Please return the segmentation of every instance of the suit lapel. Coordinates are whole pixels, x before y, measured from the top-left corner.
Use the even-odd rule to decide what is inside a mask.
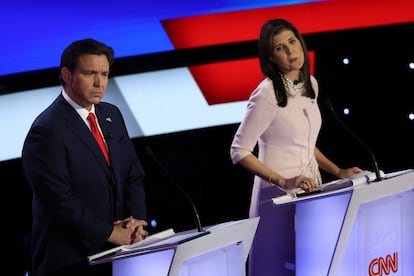
[[[61,95],[59,105],[60,113],[63,119],[66,123],[67,128],[77,136],[96,157],[97,161],[104,170],[109,174],[110,172],[106,163],[106,161],[102,153],[100,148],[95,139],[91,133],[88,127],[79,115]]]

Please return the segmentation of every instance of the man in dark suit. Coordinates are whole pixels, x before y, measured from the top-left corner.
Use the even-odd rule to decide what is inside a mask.
[[[34,121],[24,142],[22,153],[22,163],[25,175],[33,191],[32,216],[32,276],[63,275],[111,275],[110,263],[90,266],[87,261],[87,256],[117,245],[131,244],[144,239],[147,235],[145,193],[143,184],[144,172],[128,134],[121,112],[116,106],[101,101],[105,93],[108,82],[109,71],[114,59],[114,52],[112,48],[91,38],[72,42],[62,53],[60,65],[60,74],[63,90],[53,103],[42,112]],[[91,132],[91,125],[87,118],[90,112],[94,113],[104,141],[104,150],[109,152],[109,161],[106,160],[102,151]]]

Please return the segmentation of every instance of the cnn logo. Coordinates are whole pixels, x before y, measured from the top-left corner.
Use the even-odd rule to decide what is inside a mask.
[[[390,254],[386,256],[385,259],[382,257],[376,258],[371,261],[369,265],[369,269],[368,271],[370,276],[376,276],[389,275],[391,271],[391,269],[394,273],[398,271],[398,252],[394,252],[392,258]]]

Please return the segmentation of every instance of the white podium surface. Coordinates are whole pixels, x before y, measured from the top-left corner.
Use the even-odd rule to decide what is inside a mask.
[[[364,275],[414,275],[414,190],[414,171],[408,170],[405,172],[391,178],[326,193],[319,194],[301,198],[292,198],[290,202],[286,200],[281,204],[292,203],[296,205],[295,221],[296,225],[296,275],[304,276],[325,275],[333,276]],[[280,204],[280,199],[273,202]]]
[[[237,276],[246,275],[245,268],[246,263],[249,252],[259,220],[259,218],[250,218],[245,220],[232,221],[204,228],[204,232],[197,232],[197,230],[192,230],[183,232],[161,241],[132,251],[126,254],[118,255],[99,260],[99,263],[106,262],[113,262],[113,276],[209,276]]]

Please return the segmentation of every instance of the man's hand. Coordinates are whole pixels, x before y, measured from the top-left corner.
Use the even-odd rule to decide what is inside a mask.
[[[148,236],[148,232],[143,228],[148,225],[146,221],[133,218],[132,216],[131,216],[123,220],[119,220],[114,222],[113,230],[108,240],[110,242],[119,245],[126,245],[135,243],[144,239]]]

